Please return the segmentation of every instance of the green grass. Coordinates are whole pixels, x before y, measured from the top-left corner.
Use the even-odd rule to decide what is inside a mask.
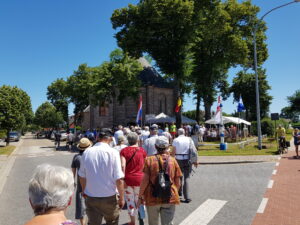
[[[17,146],[10,146],[12,145],[8,146],[2,147],[0,145],[0,155],[10,155],[16,147]]]
[[[225,151],[219,150],[219,146],[200,146],[198,149],[198,155],[201,156],[229,156],[236,155],[234,156],[243,155],[276,155],[277,153],[277,145],[275,140],[269,139],[264,139],[262,144],[265,148],[261,150],[257,150],[257,142],[251,143],[247,145],[243,146],[245,147],[243,149],[240,145],[230,144],[230,142],[227,146],[227,150]]]

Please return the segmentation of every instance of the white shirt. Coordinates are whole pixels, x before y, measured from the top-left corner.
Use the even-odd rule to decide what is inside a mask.
[[[81,161],[81,165],[78,174],[81,177],[86,178],[86,187],[84,191],[87,196],[94,197],[107,197],[112,196],[118,193],[116,186],[116,180],[124,177],[121,167],[120,155],[118,151],[110,147],[108,144],[100,142],[96,144],[96,146],[86,149],[82,156]]]
[[[172,144],[176,149],[176,153],[175,158],[179,160],[182,160],[189,159],[189,152],[191,141],[191,139],[190,138],[183,135],[179,135],[178,137],[174,139]]]
[[[155,147],[155,142],[158,137],[158,135],[154,135],[144,141],[143,147],[145,150],[147,154],[147,156],[151,156],[157,154],[157,151]]]

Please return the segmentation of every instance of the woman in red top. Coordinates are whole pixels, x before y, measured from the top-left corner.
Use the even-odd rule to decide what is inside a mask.
[[[138,210],[137,208],[138,196],[141,182],[143,178],[143,169],[146,156],[147,155],[144,149],[138,146],[138,141],[139,139],[136,133],[133,132],[128,134],[127,139],[130,146],[122,149],[120,153],[121,157],[121,161],[122,169],[125,175],[125,198],[131,222],[130,221],[129,225],[135,225],[135,218],[137,214]]]

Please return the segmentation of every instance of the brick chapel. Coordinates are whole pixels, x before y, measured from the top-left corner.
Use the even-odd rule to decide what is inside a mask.
[[[151,66],[145,58],[140,58],[138,61],[140,62],[144,69],[138,76],[141,81],[142,85],[140,89],[140,94],[142,95],[143,103],[142,107],[143,111],[143,124],[147,114],[154,114],[156,115],[162,112],[170,116],[174,116],[175,98],[174,89],[172,84],[164,79],[156,70],[155,68]],[[116,126],[120,124],[125,125],[134,124],[136,120],[137,110],[138,112],[139,96],[135,99],[128,97],[121,104],[114,98],[111,103],[104,106],[99,106],[93,107],[89,106],[84,110],[81,125],[83,129],[91,129]]]

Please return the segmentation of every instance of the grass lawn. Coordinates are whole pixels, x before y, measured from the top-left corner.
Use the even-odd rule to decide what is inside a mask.
[[[198,147],[198,155],[201,156],[219,156],[240,155],[276,155],[277,153],[277,145],[275,140],[269,139],[264,139],[262,143],[263,147],[265,147],[261,150],[257,150],[257,142],[254,142],[244,146],[233,144],[227,144],[227,150],[225,151],[219,150],[219,146],[202,146]]]
[[[17,146],[10,146],[12,145],[8,146],[2,147],[0,145],[0,155],[10,155],[16,147]]]

